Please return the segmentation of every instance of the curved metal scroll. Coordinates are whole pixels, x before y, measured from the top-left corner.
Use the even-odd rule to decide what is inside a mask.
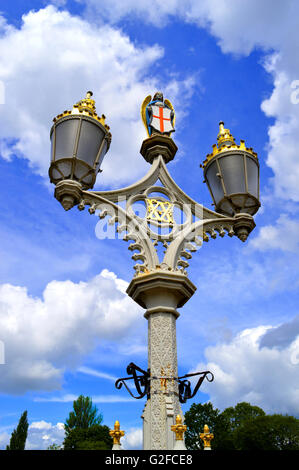
[[[144,371],[144,370],[140,368],[132,362],[127,366],[127,373],[131,375],[130,377],[120,378],[115,383],[115,387],[120,390],[123,384],[127,390],[132,397],[136,399],[142,399],[146,394],[149,399],[150,389],[150,378],[149,380],[150,375],[148,371]],[[126,381],[134,379],[134,384],[137,390],[138,396],[134,396],[130,389],[126,383]],[[137,372],[139,372],[143,375],[137,375]],[[144,388],[142,391],[142,386]]]
[[[196,394],[201,385],[205,378],[211,383],[214,379],[214,375],[209,371],[203,371],[205,372],[200,372],[189,374],[187,374],[181,377],[178,377],[179,387],[179,399],[180,403],[186,403],[187,400],[193,398]],[[182,380],[180,379],[185,379],[188,377],[197,376],[195,375],[200,375],[200,377],[192,393],[191,388],[191,382],[188,380]]]

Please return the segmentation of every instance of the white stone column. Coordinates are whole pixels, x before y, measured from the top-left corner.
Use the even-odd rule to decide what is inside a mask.
[[[137,303],[147,309],[145,316],[148,320],[148,366],[151,375],[150,398],[147,402],[143,414],[143,448],[153,450],[170,450],[174,449],[175,439],[174,434],[171,429],[177,415],[182,413],[179,401],[178,388],[178,382],[170,378],[178,376],[176,333],[176,321],[179,315],[176,309],[184,304],[195,292],[196,288],[186,276],[181,274],[158,269],[150,273],[139,275],[133,279],[128,288],[127,292]]]

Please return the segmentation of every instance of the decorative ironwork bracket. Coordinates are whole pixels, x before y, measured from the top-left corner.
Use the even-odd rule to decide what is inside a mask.
[[[121,390],[123,384],[131,396],[136,399],[140,399],[147,395],[148,400],[150,397],[150,383],[151,379],[157,379],[176,380],[178,383],[179,403],[186,403],[187,400],[193,398],[196,394],[205,378],[210,382],[214,381],[214,376],[211,371],[206,371],[188,374],[180,377],[150,377],[150,370],[146,371],[142,369],[132,362],[127,366],[127,373],[131,375],[130,377],[120,378],[115,382],[115,387]],[[199,376],[200,376],[197,383],[192,393],[190,380],[182,380],[190,377]],[[129,380],[134,380],[134,384],[137,390],[138,396],[135,396],[131,391],[126,382]],[[138,371],[143,375],[136,375]]]
[[[179,399],[180,403],[186,403],[187,400],[193,398],[196,394],[201,385],[205,378],[211,383],[214,379],[214,375],[209,371],[203,371],[205,372],[200,372],[189,374],[183,375],[185,376],[178,377],[179,389]],[[191,382],[188,380],[181,380],[189,377],[198,376],[196,375],[200,375],[200,376],[196,385],[192,393],[191,388]]]
[[[150,375],[149,371],[145,371],[132,362],[127,366],[127,373],[132,375],[130,377],[120,378],[115,382],[115,386],[117,389],[121,389],[123,384],[127,390],[132,397],[136,399],[142,399],[146,394],[148,399],[150,396]],[[134,380],[134,384],[137,390],[138,396],[134,396],[130,389],[126,383],[129,380]],[[137,372],[139,372],[143,375],[137,375]],[[143,389],[142,391],[142,387],[144,387]]]

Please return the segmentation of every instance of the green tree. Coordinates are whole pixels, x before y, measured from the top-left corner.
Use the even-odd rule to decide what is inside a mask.
[[[81,394],[73,403],[73,411],[69,412],[69,416],[66,420],[65,425],[65,429],[66,437],[74,429],[86,429],[94,425],[97,425],[101,423],[103,419],[102,415],[98,413],[97,407],[93,405],[90,397],[85,397]]]
[[[203,431],[204,424],[207,424],[214,435],[214,440],[211,441],[212,450],[299,450],[299,420],[291,416],[275,415],[266,415],[262,409],[245,402],[241,402],[234,407],[227,408],[221,413],[209,403],[203,405],[197,404],[193,404],[185,414],[185,422],[187,429],[185,436],[186,447],[189,449],[202,449],[203,445],[198,435]]]
[[[185,412],[185,420],[184,422],[187,426],[187,430],[185,434],[185,441],[187,449],[197,450],[198,449],[203,449],[203,442],[198,435],[203,432],[204,425],[208,424],[210,432],[214,433],[214,438],[211,443],[212,450],[225,450],[232,447],[231,439],[231,435],[229,427],[229,421],[221,415],[220,410],[216,408],[214,409],[211,402],[204,404],[192,404],[189,411]]]
[[[285,416],[278,414],[270,415],[258,416],[245,422],[235,430],[235,439],[236,445],[239,450],[247,450],[251,451],[260,450],[299,450],[299,420],[291,416]]]
[[[265,416],[265,412],[257,406],[253,406],[246,402],[240,402],[234,407],[228,407],[222,412],[222,416],[229,421],[231,431],[234,432],[238,427],[242,425],[247,421],[255,418],[261,416]]]
[[[54,443],[50,445],[49,446],[47,449],[48,450],[54,450],[54,451],[58,450],[62,450],[62,449],[61,445],[56,444],[58,443]]]
[[[64,450],[93,450],[112,449],[113,440],[109,434],[109,429],[106,425],[101,425],[103,417],[98,411],[97,407],[92,404],[91,398],[81,395],[73,403],[73,411],[70,412],[65,424],[65,428],[66,436],[63,445]]]
[[[97,424],[85,429],[79,428],[75,428],[69,432],[68,436],[64,439],[64,450],[108,450],[112,449],[113,440],[109,434],[109,428],[104,425],[99,425]]]
[[[27,416],[27,411],[24,411],[20,418],[17,428],[13,431],[11,436],[9,445],[7,445],[6,450],[24,450],[26,442],[28,430],[28,425],[29,427]]]

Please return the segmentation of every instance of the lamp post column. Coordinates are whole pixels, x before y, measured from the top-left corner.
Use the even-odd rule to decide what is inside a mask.
[[[146,308],[145,317],[148,321],[148,367],[150,371],[150,396],[147,401],[143,414],[143,449],[173,450],[175,441],[171,426],[175,424],[175,418],[178,414],[182,415],[179,399],[178,382],[172,377],[178,377],[176,331],[176,321],[179,315],[177,308],[182,307],[197,289],[186,276],[179,273],[157,269],[149,273],[136,276],[129,285],[127,292],[138,304]]]

